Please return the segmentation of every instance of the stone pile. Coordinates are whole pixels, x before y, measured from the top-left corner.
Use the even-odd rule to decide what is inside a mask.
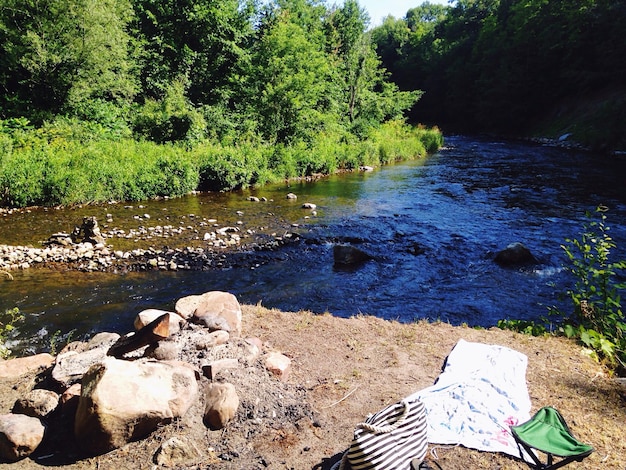
[[[134,322],[136,331],[123,336],[113,333],[99,333],[88,341],[69,343],[56,357],[46,354],[0,362],[0,378],[18,378],[33,370],[39,371],[37,384],[17,400],[10,413],[0,415],[0,460],[15,461],[28,457],[47,441],[66,433],[73,434],[73,440],[83,455],[99,455],[146,437],[162,426],[184,417],[192,407],[202,408],[202,423],[210,430],[221,430],[237,419],[245,419],[250,412],[240,412],[239,385],[227,381],[229,371],[245,369],[247,376],[255,374],[279,384],[285,379],[290,369],[290,359],[279,352],[265,348],[259,338],[242,338],[242,315],[239,303],[234,295],[225,292],[214,291],[179,299],[173,312],[151,309],[139,313]],[[173,438],[163,443],[155,457],[156,462],[182,450]],[[195,447],[184,452],[187,459],[201,451]],[[116,354],[121,343],[125,345],[124,354]],[[160,338],[154,341],[142,341],[146,338]]]

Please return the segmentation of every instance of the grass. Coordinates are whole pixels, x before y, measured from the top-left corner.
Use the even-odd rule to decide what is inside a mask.
[[[223,143],[206,140],[191,145],[187,143],[156,143],[91,129],[88,123],[72,123],[33,130],[26,122],[9,124],[0,120],[0,207],[52,206],[109,201],[136,201],[165,196],[178,196],[197,190],[224,191],[317,174],[329,174],[341,169],[353,169],[363,165],[384,165],[398,160],[422,157],[443,145],[443,138],[439,130],[408,126],[403,121],[394,121],[381,125],[364,142],[344,136],[320,134],[314,142],[299,142],[289,146],[272,146],[257,142]]]

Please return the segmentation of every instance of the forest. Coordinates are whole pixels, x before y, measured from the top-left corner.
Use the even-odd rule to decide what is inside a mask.
[[[443,132],[477,132],[513,136],[572,136],[576,141],[597,150],[624,149],[626,115],[626,43],[620,33],[626,18],[626,3],[613,0],[455,0],[446,5],[424,3],[409,10],[403,19],[388,17],[382,25],[371,28],[367,12],[354,0],[346,0],[339,5],[321,0],[4,0],[0,8],[0,207],[71,204],[182,195],[194,190],[227,190],[419,157],[443,145]]]
[[[440,130],[407,124],[404,114],[422,94],[418,91],[402,91],[389,80],[367,31],[368,16],[355,0],[347,0],[340,8],[315,0],[278,0],[268,3],[244,0],[3,0],[0,15],[0,206],[58,205],[113,200],[134,200],[184,194],[193,190],[225,190],[391,162],[422,156],[437,149],[444,141]]]
[[[424,3],[409,10],[403,19],[388,18],[372,32],[377,51],[392,80],[402,90],[423,90],[423,97],[410,109],[410,119],[439,124],[445,131],[449,129],[460,132],[485,132],[518,137],[537,135],[557,137],[570,133],[580,143],[597,150],[624,150],[626,143],[626,44],[623,35],[623,26],[626,22],[626,3],[619,0],[457,0],[444,5]]]

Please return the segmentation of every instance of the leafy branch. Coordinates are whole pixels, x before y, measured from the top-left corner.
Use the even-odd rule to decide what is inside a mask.
[[[572,311],[569,315],[554,307],[550,308],[550,314],[562,317],[561,330],[567,337],[575,338],[593,351],[597,358],[613,368],[626,368],[626,321],[622,309],[620,292],[626,288],[626,284],[615,281],[617,273],[626,268],[626,261],[611,262],[610,258],[611,252],[617,246],[609,234],[610,228],[606,222],[606,213],[608,209],[604,206],[598,206],[594,213],[586,213],[587,219],[579,239],[566,239],[566,244],[561,246],[569,261],[569,265],[565,267],[576,279],[574,286],[566,291],[566,295],[571,301]]]

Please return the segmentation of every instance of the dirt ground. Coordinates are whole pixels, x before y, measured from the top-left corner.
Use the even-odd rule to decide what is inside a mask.
[[[446,357],[459,339],[509,347],[528,355],[527,383],[534,411],[543,406],[552,405],[561,411],[576,436],[594,447],[596,451],[581,463],[571,463],[567,469],[626,469],[626,388],[609,377],[601,367],[583,354],[581,348],[564,339],[549,337],[535,338],[497,329],[479,330],[440,323],[402,324],[364,316],[347,319],[305,312],[293,313],[267,309],[258,306],[243,306],[244,337],[260,337],[266,349],[279,350],[292,359],[291,374],[282,382],[255,367],[245,367],[226,373],[224,378],[236,385],[241,402],[237,418],[221,431],[209,431],[202,423],[202,402],[193,407],[183,419],[161,427],[147,438],[100,456],[84,458],[74,452],[69,443],[62,462],[43,449],[31,458],[12,464],[0,463],[0,469],[38,469],[51,466],[69,470],[157,469],[154,457],[161,443],[172,437],[183,439],[200,450],[200,456],[176,469],[329,469],[349,444],[354,426],[366,416],[414,392],[432,385],[440,373]],[[431,446],[427,459],[436,461],[442,469],[524,469],[526,465],[507,456],[471,450],[458,446]],[[0,382],[0,413],[8,413],[17,396],[33,383],[29,377],[18,383]]]

